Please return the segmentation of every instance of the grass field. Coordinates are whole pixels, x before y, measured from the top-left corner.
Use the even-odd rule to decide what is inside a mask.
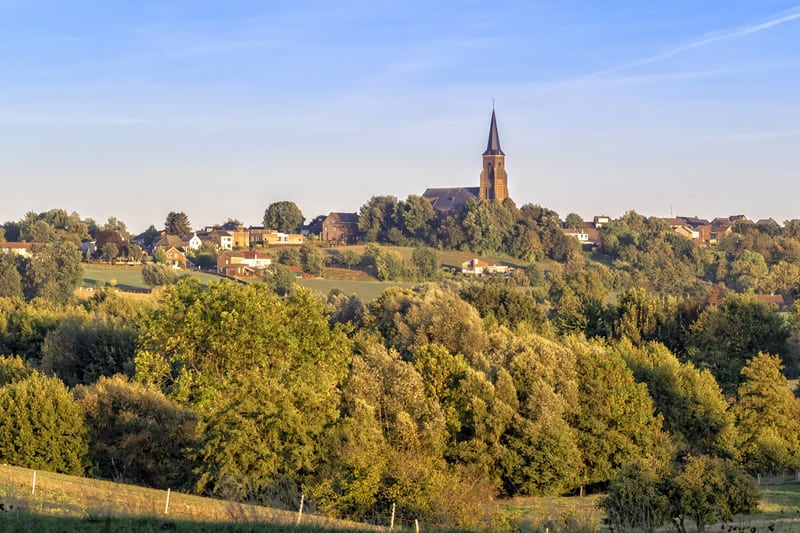
[[[36,484],[33,492],[33,470],[4,465],[0,469],[0,501],[7,511],[11,505],[16,512],[0,513],[0,531],[38,532],[109,531],[289,531],[293,532],[388,530],[384,527],[325,518],[307,513],[303,514],[300,527],[296,527],[298,513],[171,492],[166,514],[166,491],[145,488],[40,471],[36,471]],[[529,497],[501,500],[497,503],[507,513],[515,530],[523,532],[584,533],[609,531],[603,524],[603,513],[596,507],[600,496],[593,495],[584,497]],[[762,486],[763,497],[758,513],[737,517],[726,525],[726,531],[754,531],[758,533],[787,533],[800,530],[800,482],[787,482]],[[708,525],[707,532],[723,531],[719,525]],[[666,525],[658,530],[665,533],[674,530],[672,526]]]
[[[34,491],[33,470],[4,465],[0,467],[0,501],[7,511],[11,506],[20,513],[0,513],[0,531],[155,531],[166,529],[175,530],[180,523],[182,531],[253,531],[253,523],[272,524],[275,530],[285,530],[297,523],[298,513],[171,492],[167,513],[167,491],[146,488],[41,471],[37,471]],[[374,526],[332,519],[304,513],[300,523],[312,529],[317,528],[359,530],[379,529]],[[43,527],[32,527],[32,522],[40,519]],[[229,529],[233,524],[245,524],[241,529]],[[170,522],[174,527],[161,527]],[[226,524],[224,528],[212,524]],[[132,517],[144,518],[136,521]]]
[[[109,285],[113,285],[124,291],[148,291],[149,287],[144,282],[141,275],[141,266],[113,265],[105,265],[83,264],[84,272],[83,286],[89,288],[95,288],[100,284]],[[220,278],[211,274],[188,271],[185,272],[181,271],[181,274],[185,273],[205,284],[211,281],[219,280]]]
[[[367,281],[351,280],[345,280],[314,278],[297,279],[299,285],[318,291],[327,296],[331,289],[338,288],[348,295],[356,294],[362,302],[371,302],[382,294],[383,291],[390,287],[396,286],[410,288],[420,284],[416,282],[385,282],[366,280]]]

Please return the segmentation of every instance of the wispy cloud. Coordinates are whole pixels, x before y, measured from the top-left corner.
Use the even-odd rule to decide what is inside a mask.
[[[676,46],[658,54],[629,63],[592,73],[587,77],[597,77],[629,70],[648,65],[659,63],[686,52],[724,41],[732,40],[767,30],[777,26],[800,20],[800,5],[790,10],[775,14],[763,21],[745,26],[741,26],[719,30],[711,33],[705,34],[684,44]]]

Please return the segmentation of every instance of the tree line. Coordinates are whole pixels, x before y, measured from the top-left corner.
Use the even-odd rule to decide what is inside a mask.
[[[633,293],[620,301],[611,335],[593,337],[559,329],[526,281],[503,279],[422,285],[416,289],[389,288],[379,299],[366,305],[355,297],[333,292],[327,300],[298,287],[280,297],[266,284],[214,283],[206,287],[189,278],[165,288],[158,302],[134,304],[109,291],[99,291],[87,302],[56,305],[43,299],[0,298],[0,379],[0,456],[11,463],[292,508],[302,493],[319,513],[362,519],[386,515],[393,503],[404,516],[474,528],[492,519],[477,512],[490,497],[608,490],[608,512],[620,521],[661,520],[681,512],[693,520],[711,520],[725,509],[736,512],[753,508],[758,496],[743,474],[800,468],[798,405],[782,372],[783,360],[768,342],[787,341],[792,331],[780,328],[764,339],[760,330],[741,327],[738,335],[753,342],[737,356],[735,368],[721,370],[708,363],[707,335],[731,335],[713,328],[727,321],[701,317],[725,312],[760,323],[778,312],[737,295],[697,312],[682,342],[689,348],[679,356],[662,341],[681,328],[667,324],[668,308],[683,316],[677,303],[650,317],[642,304],[651,295]],[[700,517],[690,514],[692,498],[702,497],[698,476],[718,479],[714,488],[751,487]],[[620,515],[633,498],[650,494],[660,512],[645,517]]]

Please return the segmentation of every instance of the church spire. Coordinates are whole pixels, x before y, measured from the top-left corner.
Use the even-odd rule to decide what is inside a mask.
[[[486,151],[482,155],[505,155],[502,151],[500,147],[499,134],[497,128],[495,112],[493,107],[489,135]]]

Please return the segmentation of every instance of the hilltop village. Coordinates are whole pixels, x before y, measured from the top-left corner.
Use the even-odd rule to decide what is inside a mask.
[[[384,195],[368,198],[357,213],[332,212],[307,221],[293,201],[268,204],[259,226],[232,219],[197,230],[183,211],[169,212],[163,223],[132,235],[122,220],[111,217],[104,224],[61,209],[29,214],[0,226],[0,454],[4,463],[292,510],[384,526],[396,522],[439,529],[514,531],[522,529],[520,518],[497,501],[520,496],[603,496],[597,501],[610,528],[651,530],[671,522],[683,533],[689,521],[702,533],[706,525],[757,511],[762,480],[793,478],[800,467],[800,407],[790,381],[800,376],[800,221],[749,220],[744,216],[658,218],[630,211],[619,217],[561,215],[543,206],[514,203],[494,112],[476,186],[431,188],[403,199]],[[574,519],[564,516],[537,522],[540,532]]]

